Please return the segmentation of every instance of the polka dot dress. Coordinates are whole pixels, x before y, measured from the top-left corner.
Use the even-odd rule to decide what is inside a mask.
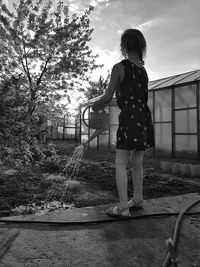
[[[124,78],[116,92],[117,103],[121,111],[119,115],[119,126],[117,132],[117,139],[116,148],[130,150],[134,149],[139,150],[144,150],[147,148],[153,147],[155,144],[153,127],[150,110],[147,104],[148,98],[148,77],[146,72],[144,68],[140,68],[126,59],[121,62],[124,66],[125,73]]]

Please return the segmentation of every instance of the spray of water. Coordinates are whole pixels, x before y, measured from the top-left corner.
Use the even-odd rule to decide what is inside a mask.
[[[84,152],[85,147],[82,145],[80,145],[76,147],[75,148],[72,155],[69,159],[64,168],[63,171],[64,172],[70,173],[69,180],[70,180],[74,177],[78,175],[80,168],[80,163],[82,159]]]

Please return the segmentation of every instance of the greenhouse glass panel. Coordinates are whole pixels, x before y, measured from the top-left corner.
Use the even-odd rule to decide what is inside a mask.
[[[155,87],[160,88],[164,87],[162,85],[167,81],[172,79],[172,77],[168,77],[155,81],[153,84],[153,82],[149,84],[148,89],[151,90],[149,89],[154,89]]]
[[[109,136],[110,135],[100,135],[99,138],[99,150],[108,150]]]
[[[171,152],[172,146],[171,124],[172,123],[164,123],[160,124],[155,124],[155,138],[156,148],[157,148],[166,152]]]
[[[63,127],[59,126],[58,129],[58,133],[63,133]]]
[[[80,127],[80,119],[77,119],[76,122],[76,127]]]
[[[75,128],[65,128],[65,134],[68,135],[75,135]]]
[[[178,152],[192,152],[196,153],[197,151],[197,136],[195,135],[177,135],[175,139],[175,143],[176,145],[175,150]]]
[[[178,82],[176,83],[178,84],[190,82],[192,82],[199,77],[200,77],[200,71],[195,71],[195,72],[185,78]]]
[[[88,132],[88,128],[82,120],[81,129],[82,134],[87,134]],[[88,123],[88,120],[86,120],[86,123]]]
[[[88,135],[83,135],[82,133],[81,138],[81,143],[83,143],[87,142],[88,138]]]
[[[192,107],[196,106],[196,86],[195,84],[191,84],[186,86],[175,88],[175,108],[179,108]]]
[[[90,142],[90,147],[93,148],[97,148],[97,137],[95,138],[91,141]],[[94,129],[90,129],[90,136],[96,131]]]
[[[63,137],[63,127],[58,127],[57,132],[58,130],[58,136],[57,134],[58,139],[62,139]]]
[[[148,97],[148,105],[151,112],[153,112],[153,92],[149,92]]]
[[[171,121],[171,89],[167,89],[169,90],[156,91],[155,94],[155,120],[156,122],[163,121]]]
[[[154,116],[153,112],[151,112],[151,117],[153,122],[153,114]]]
[[[66,117],[68,118],[65,118],[65,125],[69,127],[71,127],[75,126],[75,119],[70,117]]]
[[[175,132],[178,133],[196,133],[197,131],[197,114],[196,109],[187,109],[189,110],[185,110],[175,111]]]
[[[120,109],[116,106],[110,106],[110,124],[118,124],[118,118],[120,111]]]
[[[154,80],[156,81],[150,81],[148,85],[149,86],[148,89],[151,89],[149,87],[153,85],[154,84],[158,83],[158,80]],[[160,81],[160,80],[159,79],[159,81]]]
[[[186,73],[184,74],[180,74],[182,75],[175,76],[171,79],[165,82],[162,86],[163,87],[168,87],[173,85],[174,84],[175,84],[181,80],[185,77],[186,77],[191,74]]]

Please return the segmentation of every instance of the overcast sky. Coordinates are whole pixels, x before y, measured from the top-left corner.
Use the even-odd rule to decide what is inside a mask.
[[[128,28],[136,28],[142,30],[147,42],[146,68],[148,72],[150,80],[153,80],[193,70],[200,69],[200,0],[145,0],[63,0],[63,2],[69,4],[71,12],[81,12],[91,4],[96,8],[91,15],[91,26],[95,29],[92,37],[92,41],[90,45],[94,52],[99,54],[99,62],[105,65],[102,71],[98,71],[95,75],[104,74],[116,63],[122,59],[119,48],[121,33]],[[16,0],[5,0],[11,7],[11,3],[19,1]]]

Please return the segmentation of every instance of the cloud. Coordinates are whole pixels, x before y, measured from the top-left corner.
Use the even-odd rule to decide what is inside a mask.
[[[142,31],[143,30],[146,28],[153,26],[153,24],[156,22],[154,20],[151,20],[144,22],[140,24],[135,27],[136,28]],[[133,27],[134,29],[134,26]]]
[[[119,29],[117,31],[118,34],[122,34],[123,32],[123,30]]]
[[[79,4],[73,3],[71,3],[69,7],[70,11],[75,12],[77,12],[79,9]]]
[[[108,4],[109,0],[91,0],[90,5],[91,5],[95,7],[99,5],[100,3],[107,4]]]
[[[121,55],[117,49],[103,49],[100,47],[94,47],[92,49],[94,53],[94,54],[98,54],[99,56],[96,61],[97,61],[98,64],[104,64],[104,67],[100,69],[100,68],[94,71],[91,76],[92,80],[93,79],[97,81],[101,74],[104,77],[106,77],[108,73],[108,71],[111,72],[113,65],[119,62]]]
[[[7,0],[3,0],[2,2],[7,5],[9,4],[9,1]]]

